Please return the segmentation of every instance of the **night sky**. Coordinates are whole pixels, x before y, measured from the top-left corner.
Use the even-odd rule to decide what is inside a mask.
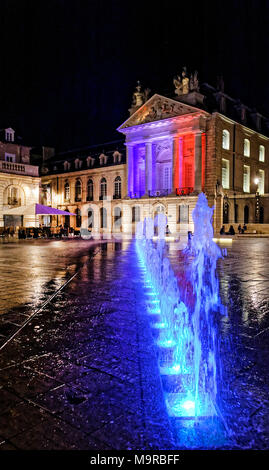
[[[269,1],[261,0],[218,1],[212,2],[201,0],[200,4],[194,1],[161,2],[117,0],[0,0],[0,42],[1,46],[0,73],[0,127],[12,125],[30,145],[46,145],[55,146],[60,150],[82,147],[121,138],[115,129],[127,118],[133,90],[138,79],[154,93],[172,93],[172,77],[186,65],[189,70],[198,69],[201,81],[216,85],[217,75],[223,73],[226,92],[233,97],[241,99],[246,105],[253,106],[269,116]]]

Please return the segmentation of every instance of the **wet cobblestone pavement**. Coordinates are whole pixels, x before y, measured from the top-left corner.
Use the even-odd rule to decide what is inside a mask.
[[[74,274],[79,272],[70,283],[54,297],[0,354],[0,449],[174,449],[181,447],[179,423],[174,423],[167,416],[157,364],[157,359],[141,286],[141,277],[133,244],[128,242],[93,244],[86,241],[47,241],[37,241],[0,245],[1,289],[0,345],[62,285]],[[235,241],[228,249],[228,256],[220,262],[219,271],[222,297],[228,308],[228,316],[221,320],[221,352],[223,360],[223,374],[220,406],[229,434],[225,442],[215,447],[269,449],[268,353],[269,349],[269,240],[247,239]],[[177,269],[181,269],[178,254],[171,245],[170,256]]]

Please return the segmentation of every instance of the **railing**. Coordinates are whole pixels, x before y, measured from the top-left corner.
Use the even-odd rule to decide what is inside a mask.
[[[93,195],[87,195],[86,201],[93,201]]]
[[[99,198],[99,200],[107,200],[107,195],[100,195]]]
[[[140,198],[146,193],[139,191],[135,191],[137,192],[133,192],[129,194],[129,197],[132,198]]]
[[[21,206],[21,198],[18,198],[8,197],[8,205],[19,206]]]
[[[192,193],[193,191],[193,187],[179,187],[181,188],[176,188],[176,195],[179,196],[186,196]]]
[[[121,194],[114,194],[113,197],[113,199],[121,199]]]
[[[38,166],[21,164],[19,163],[8,162],[4,161],[0,161],[0,171],[2,171],[10,173],[14,173],[32,176],[38,176]]]
[[[171,190],[167,189],[159,189],[157,190],[152,190],[148,191],[148,196],[151,197],[163,197],[168,196],[169,193],[170,195]]]
[[[75,202],[81,202],[82,201],[82,197],[80,196],[75,196]]]

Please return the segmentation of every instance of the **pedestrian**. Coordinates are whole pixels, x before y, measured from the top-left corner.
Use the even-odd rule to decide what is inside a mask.
[[[234,229],[232,225],[231,224],[229,230],[228,234],[231,235],[235,235],[235,233]]]
[[[239,234],[242,234],[242,228],[241,224],[239,224],[238,229]]]
[[[33,238],[37,239],[39,235],[39,231],[37,227],[34,227],[33,230]]]
[[[225,229],[224,225],[223,225],[220,230],[220,235],[226,234],[225,233]]]
[[[245,233],[243,232],[247,231],[247,225],[246,227],[245,222],[242,229],[242,233]]]

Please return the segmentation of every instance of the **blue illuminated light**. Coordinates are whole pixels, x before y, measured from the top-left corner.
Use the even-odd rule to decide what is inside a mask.
[[[218,390],[218,374],[221,367],[218,342],[217,328],[214,322],[214,316],[216,312],[225,313],[220,301],[218,280],[216,276],[216,266],[218,258],[222,256],[221,251],[213,240],[213,229],[211,221],[214,209],[209,207],[205,195],[201,193],[193,213],[194,233],[191,244],[185,251],[186,256],[191,255],[192,259],[190,268],[186,269],[186,285],[179,285],[171,264],[166,255],[166,247],[164,235],[167,222],[165,214],[158,214],[156,222],[149,218],[137,223],[136,232],[136,247],[143,279],[144,293],[148,314],[153,315],[158,314],[158,320],[152,323],[158,349],[159,366],[162,379],[168,413],[173,418],[206,418],[216,416],[215,404]],[[159,237],[157,241],[153,241],[154,227],[158,228]],[[182,301],[190,297],[193,302]]]

